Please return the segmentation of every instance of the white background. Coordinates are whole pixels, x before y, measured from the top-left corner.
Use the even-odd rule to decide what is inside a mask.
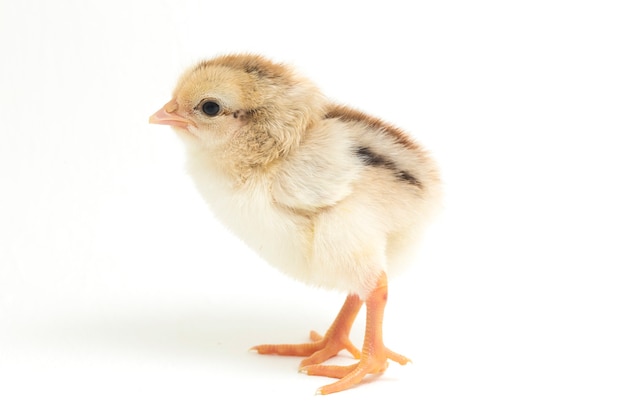
[[[1,1],[0,17],[0,416],[171,416],[267,414],[302,415],[348,413],[435,416],[548,416],[563,415],[620,416],[626,415],[626,246],[624,145],[626,136],[626,16],[619,1],[333,2],[222,1]],[[325,331],[345,296],[302,286],[268,267],[215,221],[186,176],[181,144],[170,129],[146,123],[149,116],[166,102],[180,72],[195,61],[224,52],[256,52],[297,66],[335,100],[358,107],[404,128],[431,150],[441,166],[446,183],[446,210],[427,234],[412,270],[392,282],[384,330],[387,346],[414,359],[411,366],[392,364],[385,375],[352,390],[323,398],[313,393],[330,379],[297,374],[298,358],[263,357],[246,350],[259,342],[305,342],[309,330]],[[359,315],[352,337],[357,346],[362,341],[364,317]]]

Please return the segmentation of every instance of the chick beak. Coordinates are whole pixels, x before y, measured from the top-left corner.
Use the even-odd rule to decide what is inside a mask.
[[[186,128],[190,125],[195,125],[192,121],[181,116],[175,111],[178,109],[178,104],[174,99],[167,103],[160,109],[149,118],[149,123],[156,124],[169,125],[179,127]]]

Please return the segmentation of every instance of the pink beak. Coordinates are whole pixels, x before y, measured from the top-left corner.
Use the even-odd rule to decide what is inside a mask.
[[[179,127],[186,128],[190,125],[195,125],[192,121],[181,116],[175,111],[178,109],[178,104],[174,98],[171,101],[167,103],[160,109],[149,118],[149,123],[156,124],[169,125]]]

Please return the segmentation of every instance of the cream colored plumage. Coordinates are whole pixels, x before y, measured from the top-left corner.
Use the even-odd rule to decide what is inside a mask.
[[[314,343],[302,345],[262,345],[255,348],[261,353],[308,355],[301,365],[306,373],[339,377],[341,381],[321,388],[320,393],[336,392],[358,383],[365,374],[384,371],[388,357],[401,363],[407,359],[387,350],[379,336],[387,285],[387,272],[396,273],[408,258],[423,228],[439,206],[440,187],[437,169],[425,151],[399,130],[377,119],[346,107],[333,104],[309,81],[287,66],[274,63],[260,56],[243,54],[223,56],[199,63],[182,75],[170,102],[151,117],[151,123],[173,125],[187,147],[189,171],[198,189],[218,218],[267,261],[288,275],[312,285],[341,290],[350,294],[342,311],[325,337],[313,334]],[[379,348],[372,353],[365,352],[361,355],[345,338],[363,300],[369,310],[379,312],[381,319],[368,319],[366,337],[374,338]],[[347,348],[362,361],[348,368],[328,367],[319,364],[343,348]]]

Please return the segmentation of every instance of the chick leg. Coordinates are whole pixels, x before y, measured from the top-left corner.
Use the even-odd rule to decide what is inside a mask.
[[[357,295],[349,295],[346,299],[343,306],[335,320],[329,329],[323,337],[313,330],[310,334],[312,343],[296,344],[259,345],[251,348],[261,354],[274,354],[292,356],[308,356],[300,363],[300,368],[321,363],[334,356],[343,349],[347,350],[356,358],[360,358],[360,351],[350,342],[349,337],[350,330],[363,302]]]
[[[367,374],[384,372],[389,364],[386,360],[390,359],[403,365],[411,361],[407,358],[384,347],[382,336],[382,328],[383,314],[387,299],[387,279],[386,274],[382,273],[376,289],[371,292],[366,301],[367,312],[365,337],[361,357],[358,363],[347,366],[336,366],[314,365],[307,366],[301,370],[309,375],[316,375],[339,378],[337,382],[322,387],[317,391],[321,394],[329,394],[347,389],[359,383]]]

